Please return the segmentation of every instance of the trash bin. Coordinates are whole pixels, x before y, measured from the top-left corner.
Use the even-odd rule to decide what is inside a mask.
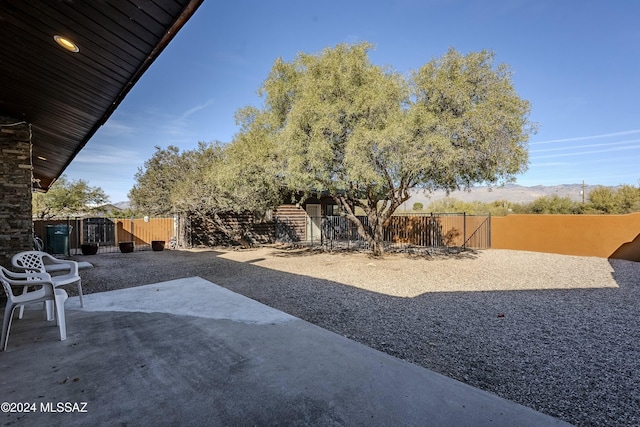
[[[58,225],[54,225],[46,226],[46,234],[47,242],[46,247],[48,253],[55,254],[69,254],[69,239],[72,227],[65,224],[60,224]]]

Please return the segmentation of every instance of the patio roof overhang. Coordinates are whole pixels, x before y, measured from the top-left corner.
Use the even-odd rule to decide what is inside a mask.
[[[150,0],[78,1],[0,0],[0,114],[31,124],[33,171],[34,179],[38,181],[41,189],[46,191],[61,174],[99,128],[105,123],[133,86],[198,8],[204,0]],[[59,40],[59,35],[69,41]]]

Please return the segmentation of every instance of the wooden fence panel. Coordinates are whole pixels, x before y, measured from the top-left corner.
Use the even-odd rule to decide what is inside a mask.
[[[266,222],[255,218],[253,214],[247,213],[220,213],[215,220],[213,218],[193,217],[190,220],[190,239],[193,246],[220,246],[235,245],[239,244],[245,246],[270,243],[274,242],[275,228],[274,222]]]
[[[79,253],[81,244],[90,242],[99,244],[101,252],[117,250],[119,242],[132,241],[136,249],[149,249],[153,241],[163,241],[167,244],[175,237],[174,226],[174,218],[137,218],[133,219],[111,218],[75,218],[60,220],[33,220],[34,236],[40,237],[44,243],[44,249],[51,253],[56,246],[50,237],[61,237],[52,235],[52,227],[68,226],[70,230],[68,238],[68,253],[73,254]],[[111,225],[107,236],[102,233],[94,234],[96,228],[104,227],[107,222]]]
[[[391,217],[385,231],[385,241],[395,244],[411,245],[429,247],[460,247],[464,246],[481,249],[490,247],[489,227],[490,221],[489,217],[484,215],[446,214],[416,214],[414,215],[399,215]]]
[[[303,241],[307,240],[306,236],[307,222],[308,217],[306,212],[302,207],[294,205],[280,205],[274,212],[274,218],[276,221],[277,232],[276,238],[281,239],[285,238],[292,241]]]
[[[116,224],[116,242],[129,241],[133,241],[135,246],[150,245],[152,241],[165,241],[167,244],[174,235],[174,218],[136,218],[134,219],[119,219],[115,220]]]

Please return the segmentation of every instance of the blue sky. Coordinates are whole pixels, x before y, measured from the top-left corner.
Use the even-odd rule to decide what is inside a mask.
[[[261,106],[257,91],[278,56],[291,61],[297,52],[313,53],[340,43],[371,42],[376,46],[369,56],[374,64],[390,66],[406,74],[453,47],[464,53],[486,49],[496,52],[496,62],[510,64],[517,93],[532,103],[531,120],[539,124],[539,132],[530,139],[530,163],[528,171],[518,177],[517,183],[525,186],[581,183],[609,185],[640,184],[640,0],[597,1],[579,0],[422,0],[372,1],[326,0],[322,2],[237,0],[230,2],[206,1],[131,91],[116,111],[64,172],[70,179],[83,179],[105,191],[114,203],[126,200],[136,172],[155,151],[154,146],[176,145],[182,150],[196,148],[198,141],[231,141],[236,131],[234,112],[247,105]]]

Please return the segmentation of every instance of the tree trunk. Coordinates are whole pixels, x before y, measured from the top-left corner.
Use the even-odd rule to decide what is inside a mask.
[[[375,258],[384,256],[383,233],[383,223],[379,220],[377,211],[365,205],[359,204],[365,211],[369,220],[369,223],[366,229],[361,220],[355,215],[352,205],[355,205],[355,201],[347,199],[346,197],[334,196],[334,200],[342,207],[345,217],[356,226],[357,232],[369,245]]]
[[[378,257],[382,257],[384,254],[384,229],[382,224],[377,224],[377,226],[371,230],[372,238],[370,244],[373,256]]]
[[[384,228],[387,223],[397,208],[409,198],[407,179],[402,181],[398,189],[391,191],[388,199],[381,199],[375,196],[374,192],[369,192],[366,202],[362,202],[356,197],[351,198],[340,194],[332,196],[337,204],[341,206],[347,219],[356,225],[359,235],[363,237],[370,246],[374,256],[381,257],[384,255]],[[360,220],[354,213],[354,206],[358,206],[362,208],[367,215],[369,222],[369,228],[365,228]]]

